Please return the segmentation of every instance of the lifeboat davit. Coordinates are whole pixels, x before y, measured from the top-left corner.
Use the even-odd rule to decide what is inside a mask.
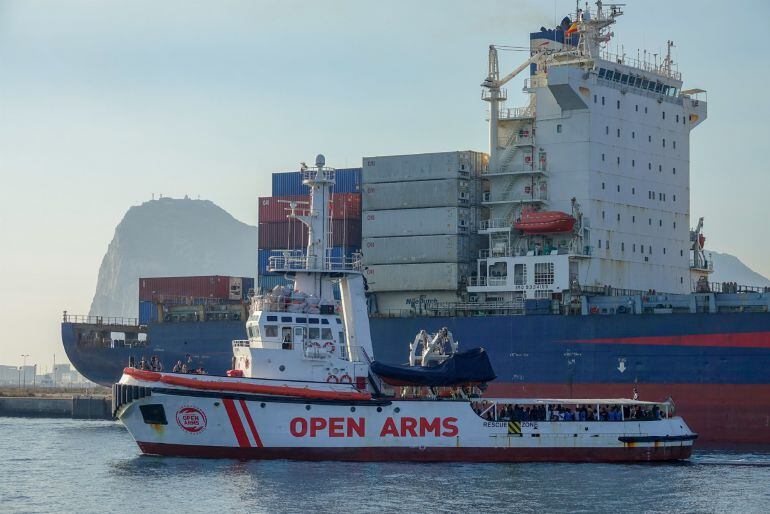
[[[559,211],[542,211],[522,210],[521,219],[515,222],[514,226],[517,230],[521,230],[526,234],[539,234],[568,232],[572,231],[576,220],[572,215]]]

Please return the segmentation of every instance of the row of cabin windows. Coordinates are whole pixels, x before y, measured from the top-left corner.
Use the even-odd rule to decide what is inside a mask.
[[[666,201],[666,193],[657,192],[657,198],[660,201]],[[654,191],[648,191],[648,199],[655,200],[656,194]],[[606,190],[606,183],[602,181],[601,186],[601,190]],[[618,184],[616,187],[617,193],[621,192],[621,186]],[[635,187],[631,187],[632,195],[635,195]],[[672,194],[673,202],[676,202],[676,194]]]
[[[602,162],[606,162],[606,154],[602,153],[601,158]],[[631,167],[635,169],[635,159],[631,159]],[[652,163],[648,161],[648,170],[652,170]],[[662,166],[660,163],[658,166],[658,172],[662,173]],[[621,161],[619,155],[616,159],[617,164],[620,165]],[[676,167],[672,167],[672,174],[675,175],[676,173]]]
[[[616,137],[619,138],[621,137],[621,129],[617,127],[616,132]],[[662,137],[661,144],[662,142],[662,147],[666,148],[666,139]],[[608,125],[605,128],[605,135],[609,135],[610,129]],[[676,149],[676,140],[671,142],[673,149]],[[561,126],[560,123],[557,127],[557,133],[561,133]],[[652,143],[652,136],[648,134],[648,142]],[[632,139],[635,139],[635,131],[631,131]]]
[[[328,341],[333,339],[332,329],[327,327],[308,327],[306,334],[308,339],[313,340],[323,340]],[[274,339],[279,337],[279,325],[264,325],[264,337],[267,339]],[[280,331],[283,342],[292,342],[292,327],[282,326]]]
[[[281,316],[279,320],[283,323],[290,323],[294,322],[304,324],[304,323],[315,324],[321,324],[326,325],[330,324],[329,319],[323,318],[316,318],[296,317],[296,322],[294,316]],[[278,316],[274,315],[267,315],[265,319],[269,322],[278,322]],[[340,318],[334,318],[337,324],[342,324]]]
[[[671,97],[676,97],[678,92],[678,88],[658,81],[650,80],[643,76],[639,76],[632,74],[628,74],[614,70],[600,68],[598,74],[598,78],[643,90],[652,92]],[[604,106],[604,97],[602,97],[602,103]],[[619,101],[618,108],[620,108]]]
[[[616,221],[621,221],[621,214],[617,212],[616,217]],[[652,218],[648,218],[648,225],[652,227],[653,223]],[[659,218],[658,222],[658,226],[661,227],[663,226],[663,220]],[[635,215],[631,215],[632,223],[634,223],[635,225],[636,219]],[[605,220],[606,218],[606,213],[603,209],[602,214],[602,219]],[[673,228],[676,229],[676,221],[673,221]]]
[[[639,249],[640,253],[643,254],[652,255],[653,251],[653,246],[640,244]],[[610,242],[609,240],[604,240],[605,244],[604,248],[609,251]],[[634,254],[637,250],[637,243],[632,243],[631,248]],[[620,242],[620,250],[625,252],[625,242]],[[598,248],[601,249],[602,247],[602,240],[598,238]],[[667,248],[663,246],[662,254],[667,255]],[[685,251],[680,249],[680,257],[683,257]]]
[[[553,284],[555,275],[555,267],[553,262],[536,262],[534,269],[534,284]],[[526,285],[527,281],[527,265],[523,263],[514,264],[513,276],[515,285]],[[494,276],[503,277],[507,276],[507,262],[498,262],[489,267],[494,269],[489,269],[490,276]]]

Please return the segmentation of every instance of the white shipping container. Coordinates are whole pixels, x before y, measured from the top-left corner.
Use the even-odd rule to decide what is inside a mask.
[[[363,264],[395,264],[445,262],[470,262],[471,256],[470,235],[428,235],[426,236],[413,236],[370,238],[363,239]]]
[[[457,295],[456,291],[428,291],[386,292],[380,292],[372,295],[376,313],[406,314],[407,312],[426,313],[443,303],[452,303],[461,302],[462,298]]]
[[[414,181],[455,178],[463,178],[467,179],[479,176],[488,163],[488,156],[480,152],[470,151],[455,151],[449,152],[388,156],[364,157],[362,161],[362,182],[364,186],[368,184],[390,182]]]
[[[362,206],[364,210],[384,210],[402,208],[419,208],[457,206],[468,206],[479,203],[480,195],[480,181],[476,179],[438,179],[421,181],[380,183],[368,184],[362,187]]]
[[[413,264],[374,265],[367,266],[364,273],[368,284],[369,290],[373,292],[384,291],[456,291],[461,281],[467,277],[470,265],[457,263],[420,263]]]
[[[467,234],[476,229],[475,209],[455,207],[437,207],[435,208],[364,211],[362,218],[362,236],[366,238],[381,237],[430,235],[449,234]]]

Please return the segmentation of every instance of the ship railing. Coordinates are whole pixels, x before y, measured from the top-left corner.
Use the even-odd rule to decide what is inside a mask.
[[[690,259],[689,263],[689,267],[693,269],[697,269],[713,271],[713,261],[709,260],[705,260],[705,259],[700,262],[696,263],[694,259]]]
[[[219,298],[204,297],[157,294],[152,294],[149,300],[159,304],[170,305],[213,305],[230,304],[237,300],[244,301],[240,298],[235,300]]]
[[[64,311],[63,316],[63,322],[67,323],[101,325],[118,325],[137,326],[139,323],[138,318],[124,317],[114,317],[91,315],[76,315],[70,314]]]
[[[290,294],[284,295],[278,295],[269,294],[252,297],[251,312],[261,311],[270,312],[291,312],[313,314],[330,314],[339,313],[341,308],[341,302],[337,300],[333,300],[325,299],[318,303],[314,302],[310,303],[306,297],[295,297]],[[333,311],[326,313],[320,311],[327,309]]]
[[[303,182],[308,181],[324,181],[334,183],[335,181],[335,176],[336,172],[334,168],[325,167],[319,168],[312,167],[301,170],[301,177]]]
[[[370,317],[392,318],[427,317],[462,316],[470,317],[475,316],[524,315],[524,307],[522,298],[509,302],[432,302],[413,309],[386,309],[370,315]]]
[[[492,218],[494,219],[482,220],[479,227],[482,230],[500,228],[511,228],[512,225],[511,221],[505,218]]]
[[[499,119],[503,120],[508,119],[516,119],[535,118],[535,106],[527,106],[525,107],[501,108],[499,111]]]
[[[481,99],[484,101],[488,101],[492,100],[492,92],[486,88],[481,89]],[[497,100],[501,102],[507,100],[507,89],[503,88],[500,88],[497,96]]]
[[[469,286],[484,286],[499,287],[503,287],[507,285],[507,276],[499,277],[494,277],[485,276],[481,277],[469,277]]]
[[[541,77],[536,76],[530,77],[525,79],[523,89],[526,90],[532,89],[540,87],[546,87],[548,84],[547,77]]]
[[[505,173],[512,174],[510,173],[516,174],[543,173],[547,172],[545,162],[536,162],[538,163],[520,164],[510,167],[508,164],[496,169],[487,168],[482,170],[482,174],[486,175],[501,174]]]
[[[349,271],[361,270],[360,256],[344,257],[325,257],[317,258],[313,256],[307,257],[300,251],[299,253],[291,254],[287,251],[285,255],[269,257],[268,271],[285,270],[299,271],[308,270]],[[320,261],[320,267],[316,264]]]
[[[523,203],[547,201],[548,199],[548,192],[546,191],[537,190],[529,194],[510,194],[494,195],[489,192],[485,192],[483,195],[483,202],[502,202]]]
[[[709,288],[711,292],[730,294],[747,293],[763,293],[770,292],[770,287],[764,286],[757,286],[741,285],[734,282],[709,282]]]
[[[624,54],[619,54],[604,50],[600,52],[599,57],[604,60],[623,65],[632,67],[680,81],[682,76],[678,70],[667,68],[662,62],[658,64],[649,60],[639,59],[629,57]]]

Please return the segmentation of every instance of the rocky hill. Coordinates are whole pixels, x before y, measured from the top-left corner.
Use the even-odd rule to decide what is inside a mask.
[[[131,207],[117,227],[100,266],[96,290],[90,309],[91,315],[136,317],[138,312],[138,278],[158,276],[211,275],[257,276],[257,228],[238,221],[227,212],[210,201],[202,200],[162,198]]]
[[[744,264],[741,260],[734,256],[729,254],[716,252],[706,252],[710,253],[714,264],[714,272],[709,279],[711,282],[736,282],[740,285],[770,287],[770,280],[764,276],[754,271]]]

